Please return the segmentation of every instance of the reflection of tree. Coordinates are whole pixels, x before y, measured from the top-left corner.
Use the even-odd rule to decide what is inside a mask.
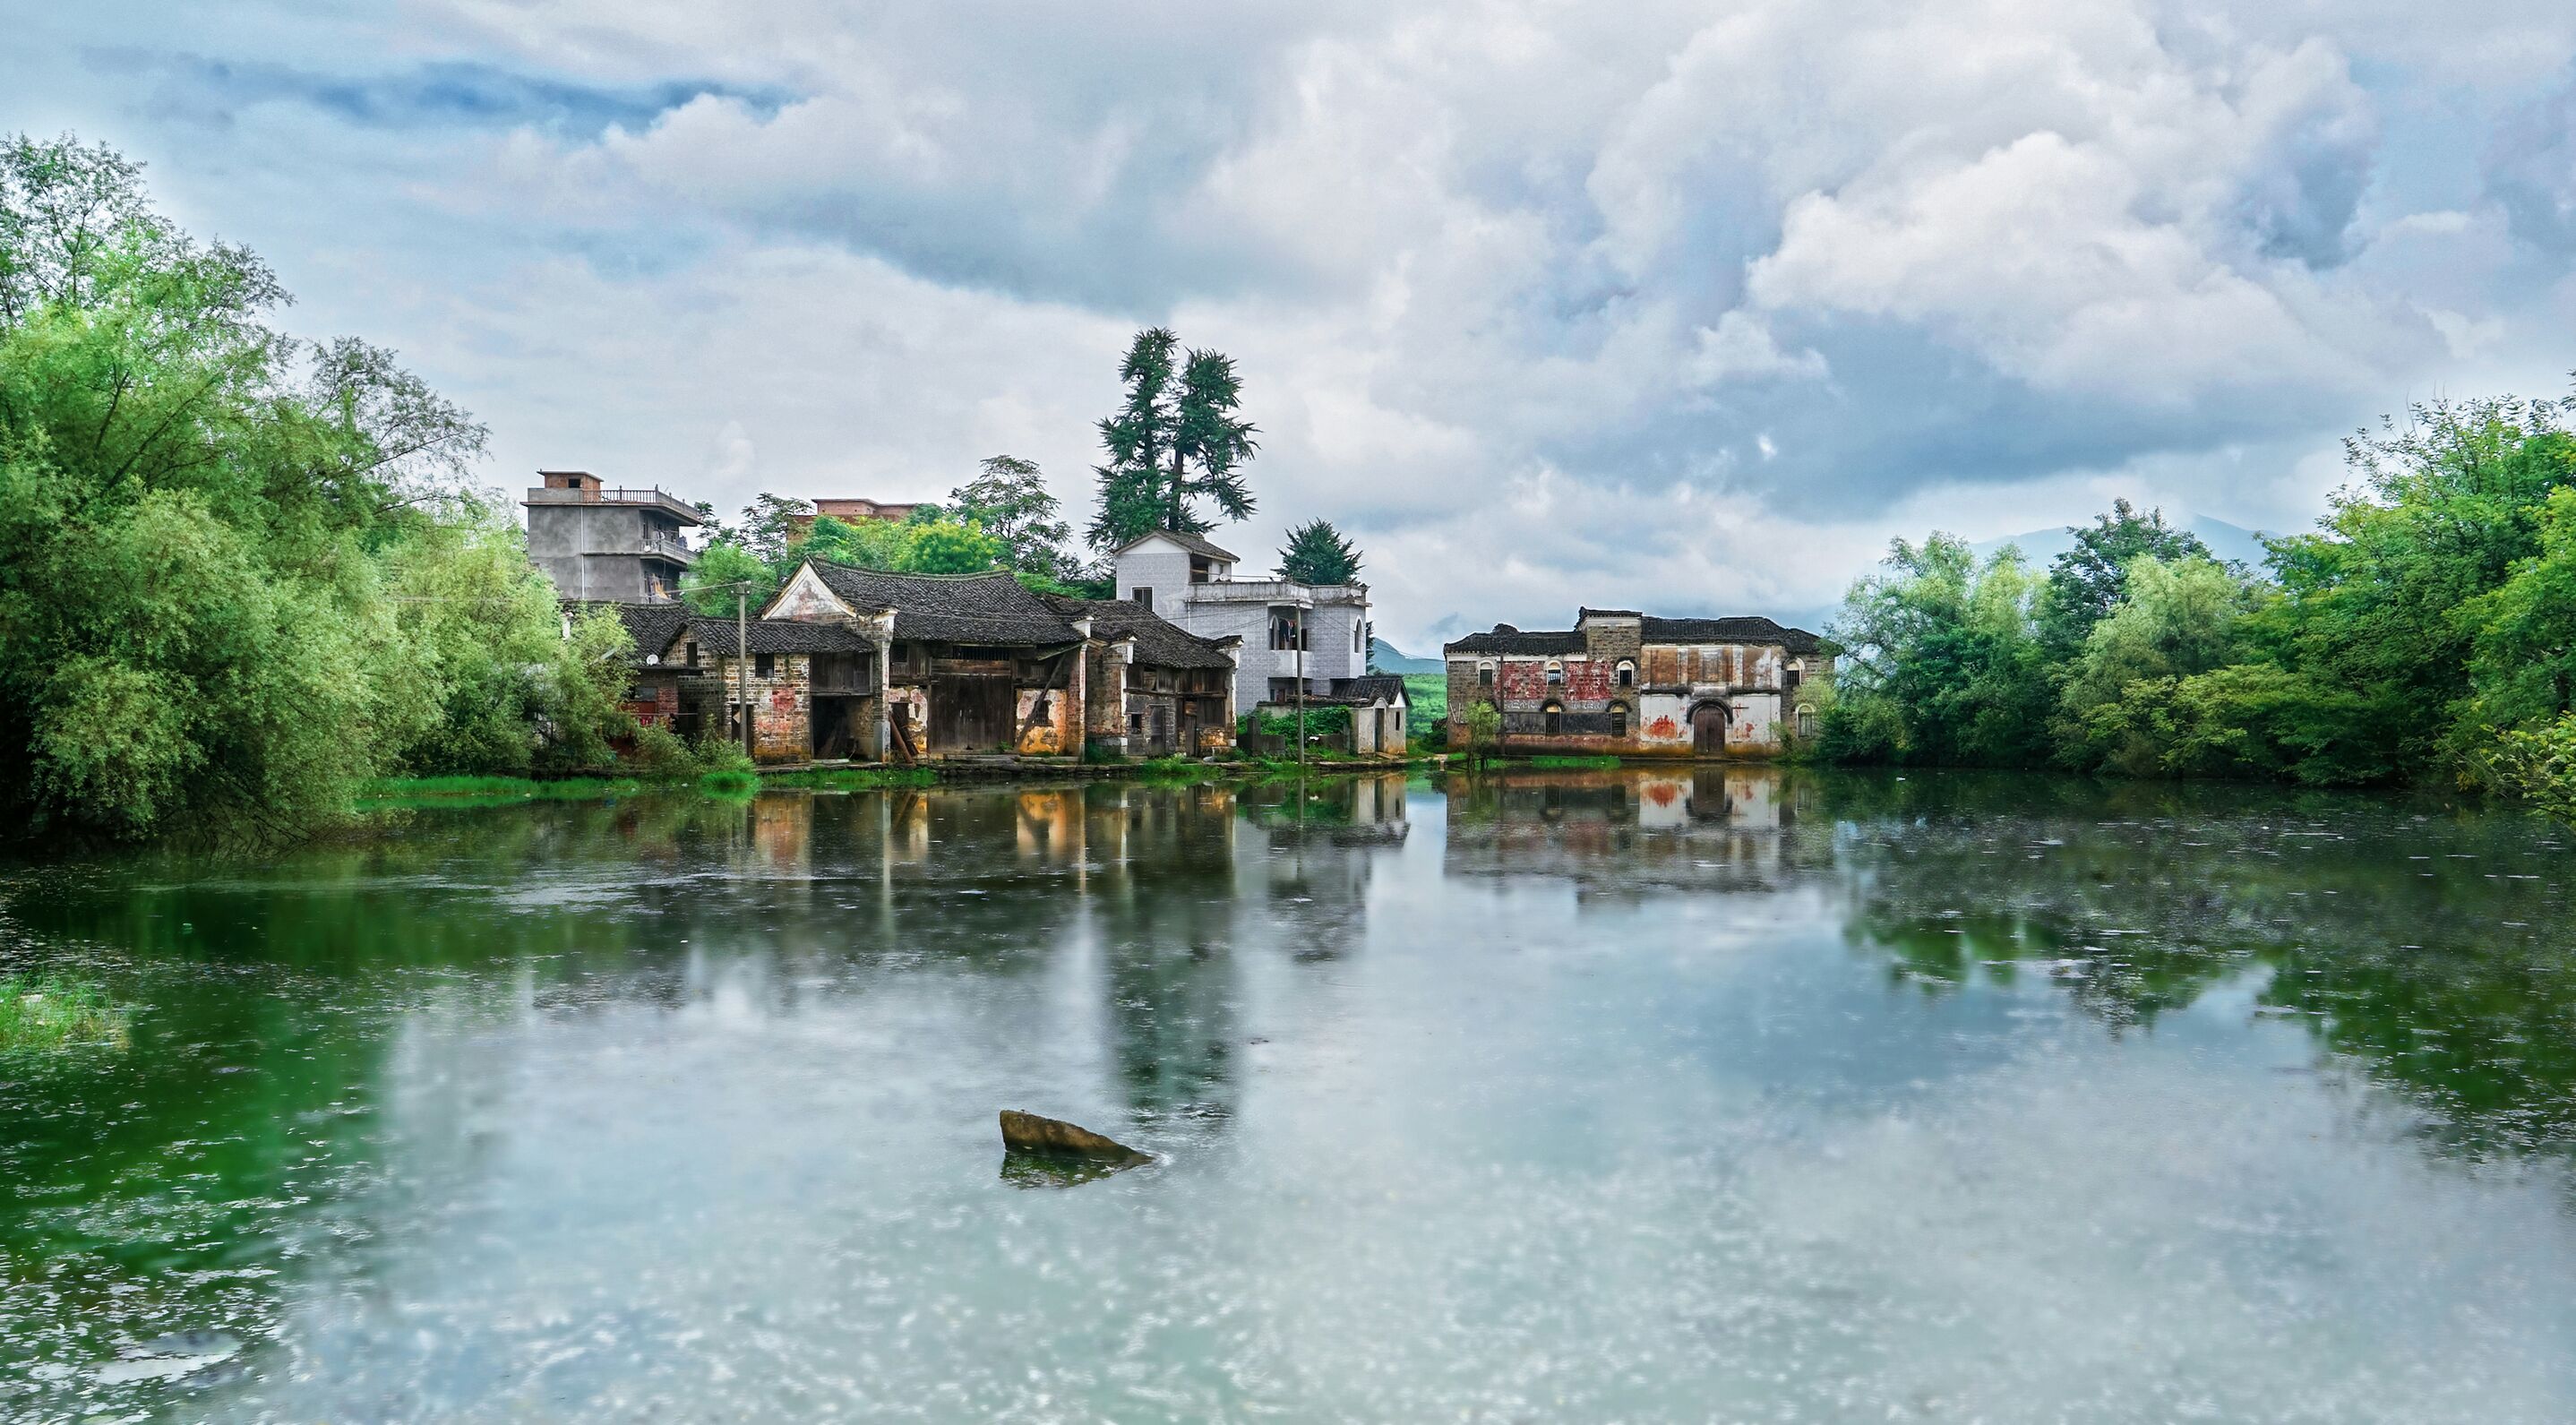
[[[1132,1108],[1141,1119],[1172,1116],[1226,1119],[1234,1107],[1235,973],[1234,818],[1230,798],[1209,788],[1103,788],[1087,805],[1092,845],[1112,853],[1095,895],[1113,1052]]]
[[[2085,1011],[2116,1027],[2147,1026],[2223,981],[2264,973],[2263,1006],[2308,1025],[2317,1038],[2432,1115],[2431,1134],[2449,1149],[2474,1155],[2576,1147],[2576,961],[2561,943],[2568,913],[2532,843],[2533,824],[2504,814],[2453,819],[2378,798],[2218,787],[2118,786],[2005,777],[1826,778],[1826,805],[1846,826],[1841,875],[1853,938],[1892,957],[1894,974],[1935,991],[2021,968],[2045,970]]]

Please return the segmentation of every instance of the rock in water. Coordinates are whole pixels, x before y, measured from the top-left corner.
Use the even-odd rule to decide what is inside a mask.
[[[1016,1152],[1040,1152],[1119,1163],[1150,1162],[1150,1156],[1078,1125],[1017,1110],[1001,1110],[999,1117],[1001,1135],[1007,1149]]]

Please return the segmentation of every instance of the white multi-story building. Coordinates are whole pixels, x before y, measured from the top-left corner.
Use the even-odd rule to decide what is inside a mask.
[[[1281,579],[1237,579],[1233,573],[1239,557],[1198,536],[1158,531],[1129,542],[1112,553],[1117,597],[1144,603],[1163,618],[1202,638],[1238,637],[1242,640],[1235,678],[1235,707],[1246,710],[1262,702],[1285,704],[1295,701],[1301,668],[1309,696],[1334,696],[1338,683],[1366,675],[1370,634],[1368,589],[1364,584],[1312,585]]]

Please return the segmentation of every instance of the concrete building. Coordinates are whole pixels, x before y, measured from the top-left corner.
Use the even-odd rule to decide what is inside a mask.
[[[659,489],[604,488],[600,478],[585,471],[539,471],[543,484],[526,492],[528,551],[532,562],[553,580],[559,597],[574,602],[655,603],[677,599],[680,577],[697,558],[687,543],[686,531],[707,522],[702,512]]]
[[[1367,675],[1370,606],[1366,584],[1310,585],[1282,579],[1236,579],[1237,556],[1199,536],[1158,530],[1122,546],[1111,555],[1118,599],[1137,602],[1202,639],[1241,639],[1234,685],[1234,707],[1245,711],[1263,703],[1285,706],[1295,701],[1301,665],[1309,696],[1332,696],[1334,683]]]
[[[893,523],[904,523],[919,506],[919,502],[888,502],[856,497],[823,497],[807,502],[813,507],[809,512],[787,515],[787,522],[800,540],[808,533],[817,518],[830,517],[849,525],[871,520]]]
[[[1832,679],[1833,659],[1815,634],[1758,617],[1662,619],[1634,611],[1586,609],[1569,632],[1525,632],[1506,624],[1444,646],[1452,743],[1464,745],[1469,711],[1482,702],[1499,710],[1503,750],[1686,757],[1769,756],[1784,750],[1791,737],[1813,735],[1816,712],[1814,689]]]

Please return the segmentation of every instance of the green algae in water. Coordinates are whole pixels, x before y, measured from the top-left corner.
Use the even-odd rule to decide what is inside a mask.
[[[62,975],[11,975],[0,975],[0,1054],[92,1047],[118,1049],[126,1047],[129,1036],[126,1013],[96,984]]]

